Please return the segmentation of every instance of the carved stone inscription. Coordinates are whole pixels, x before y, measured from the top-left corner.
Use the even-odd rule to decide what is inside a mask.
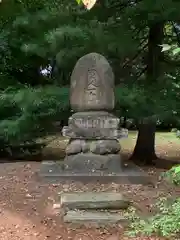
[[[127,138],[128,134],[128,130],[126,129],[119,129],[121,130],[115,129],[93,129],[95,128],[89,129],[73,129],[69,127],[65,126],[64,125],[62,132],[63,136],[72,138],[73,139],[114,139]]]
[[[97,53],[90,53],[79,59],[79,60],[76,64],[71,76],[70,95],[70,101],[71,107],[75,112],[84,111],[104,110],[107,111],[114,109],[114,75],[111,67],[106,59],[101,55]]]
[[[91,118],[89,119],[71,119],[70,124],[69,126],[73,126],[71,125],[81,128],[99,128],[99,129],[103,128],[108,129],[106,128],[112,129],[116,129],[118,128],[119,120],[118,118],[102,119],[104,118],[95,119],[91,119]]]
[[[97,112],[88,111],[90,112],[81,112],[73,114],[69,119],[68,124],[69,126],[73,128],[73,127],[83,129],[89,129],[93,128],[98,129],[118,129],[119,125],[120,119],[115,116],[112,114],[105,112],[95,111]]]
[[[85,101],[87,101],[88,104],[94,104],[92,103],[96,104],[98,103],[100,98],[99,97],[100,89],[98,89],[100,86],[100,81],[97,71],[94,69],[90,69],[92,70],[88,70],[87,77],[87,85]]]

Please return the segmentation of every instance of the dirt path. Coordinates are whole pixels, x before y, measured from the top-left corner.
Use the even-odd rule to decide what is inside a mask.
[[[0,173],[0,186],[1,190],[0,201],[0,215],[1,219],[0,230],[0,240],[46,240],[44,239],[55,240],[61,239],[66,240],[72,239],[77,240],[89,240],[93,239],[97,240],[104,239],[115,240],[125,240],[130,238],[121,237],[122,231],[121,225],[114,229],[73,229],[69,226],[64,224],[63,223],[57,209],[53,209],[53,204],[57,202],[57,192],[67,191],[80,189],[84,191],[93,190],[105,190],[122,191],[131,198],[132,196],[137,205],[140,201],[141,202],[140,206],[148,210],[149,206],[158,198],[167,194],[167,192],[171,195],[176,195],[180,194],[180,189],[168,186],[161,182],[156,189],[151,186],[144,187],[138,186],[133,187],[126,185],[120,186],[116,184],[104,185],[99,185],[95,186],[91,185],[65,185],[58,184],[54,185],[49,185],[37,181],[33,173],[39,170],[40,163],[8,163],[4,164],[1,164]],[[153,172],[154,178],[156,180],[159,174]],[[157,240],[161,238],[148,238],[147,239]],[[146,240],[146,238],[134,238],[140,240]],[[87,235],[91,236],[93,238],[87,238]]]

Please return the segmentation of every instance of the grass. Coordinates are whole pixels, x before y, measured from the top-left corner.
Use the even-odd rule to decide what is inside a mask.
[[[176,138],[175,133],[167,132],[157,132],[156,134],[155,147],[157,156],[164,159],[173,160],[180,160],[180,139]],[[67,139],[66,139],[61,136],[57,137],[47,145],[43,152],[43,157],[46,159],[50,160],[63,158],[65,155],[65,149],[68,142]],[[134,147],[136,143],[137,135],[137,131],[129,131],[129,133],[128,138],[121,139],[120,142],[122,148],[121,153],[127,157],[133,152]]]
[[[155,148],[157,156],[160,158],[172,160],[180,160],[180,139],[177,138],[175,134],[176,133],[168,132],[156,132],[155,144]],[[122,153],[125,154],[129,155],[132,153],[136,143],[137,135],[137,131],[129,131],[129,135],[127,139],[123,139],[120,141],[122,148]]]

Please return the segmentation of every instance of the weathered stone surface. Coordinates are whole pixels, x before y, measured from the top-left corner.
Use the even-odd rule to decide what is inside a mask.
[[[68,155],[80,153],[82,151],[82,147],[86,144],[84,140],[75,139],[75,140],[70,141],[70,142],[67,147],[66,150],[66,154]]]
[[[86,153],[90,152],[90,148],[88,142],[86,140],[84,145],[83,143],[82,150],[83,151],[81,152]]]
[[[68,155],[72,155],[77,154],[82,152],[85,153],[92,153],[100,155],[109,154],[115,154],[119,152],[120,150],[120,145],[118,141],[116,140],[88,140],[72,139],[68,145],[66,149],[66,154]]]
[[[85,223],[92,224],[103,224],[101,225],[108,224],[113,224],[120,223],[128,221],[127,220],[124,216],[119,213],[98,212],[88,211],[74,211],[70,210],[72,211],[68,211],[66,215],[64,217],[64,222],[70,223],[83,224],[87,224]]]
[[[81,192],[79,193],[63,193],[60,195],[61,199],[60,205],[71,210],[74,209],[82,209],[86,210],[91,209],[108,209],[106,210],[113,209],[115,210],[120,209],[126,209],[130,206],[130,201],[125,198],[121,193],[109,192]]]
[[[90,53],[80,58],[76,64],[71,76],[70,99],[71,108],[76,111],[97,110],[112,110],[114,107],[114,75],[111,67],[105,57],[97,53]]]
[[[83,169],[75,174],[74,171],[68,171],[62,170],[62,166],[64,166],[64,163],[62,162],[47,161],[43,161],[39,172],[36,176],[38,181],[42,181],[48,183],[62,183],[68,181],[78,181],[84,183],[82,184],[92,183],[90,184],[95,184],[98,182],[104,184],[108,184],[112,182],[119,184],[135,184],[149,185],[149,184],[153,185],[153,179],[145,172],[140,168],[132,163],[133,162],[128,162],[128,166],[124,167],[124,165],[120,171],[118,170],[119,166],[117,167],[116,172],[111,173],[110,171],[96,172],[88,172],[88,173]]]
[[[116,139],[127,138],[128,134],[128,131],[123,129],[118,130],[116,129],[101,129],[97,128],[81,129],[74,129],[74,130],[69,127],[70,126],[64,126],[62,132],[63,136],[66,137],[77,139],[77,138],[80,139],[113,139],[111,140]]]
[[[68,122],[68,126],[65,126],[62,131],[63,136],[71,138],[66,150],[66,155],[63,166],[61,168],[64,173],[87,174],[96,172],[101,173],[105,171],[111,174],[113,172],[122,172],[122,162],[119,153],[120,149],[120,145],[117,140],[123,137],[127,137],[127,131],[120,129],[119,131],[119,125],[120,119],[109,113],[114,107],[114,74],[107,60],[101,55],[97,53],[90,53],[79,59],[72,73],[70,91],[70,102],[72,110],[78,111],[70,117]]]
[[[123,171],[122,170],[122,166],[123,164],[119,154],[98,155],[97,154],[89,153],[79,153],[81,154],[70,155],[65,157],[64,164],[64,166],[66,171],[71,171],[75,173],[84,173],[100,171],[119,172]]]
[[[94,112],[90,111],[92,112],[81,112],[73,114],[69,119],[68,126],[64,126],[63,130],[62,131],[63,136],[66,136],[71,138],[88,139],[119,139],[125,137],[127,137],[128,133],[128,129],[118,129],[119,123],[119,118],[118,118],[111,114],[107,112],[102,111],[98,112]]]
[[[93,153],[102,155],[105,154],[114,154],[119,152],[121,148],[120,149],[120,145],[118,141],[116,140],[100,140],[96,141],[93,141],[90,146],[90,151]]]
[[[69,118],[68,125],[69,126],[73,129],[74,128],[82,129],[93,128],[100,128],[114,129],[118,129],[119,125],[120,119],[115,116],[114,115],[107,112],[101,111],[93,111],[95,112],[90,111],[88,112],[79,112],[74,114]]]

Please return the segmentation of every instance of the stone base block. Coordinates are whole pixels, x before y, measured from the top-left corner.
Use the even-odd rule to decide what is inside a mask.
[[[114,192],[69,192],[67,193],[61,193],[60,196],[60,204],[63,208],[71,210],[77,209],[86,210],[90,210],[88,209],[95,210],[99,209],[104,210],[115,210],[126,209],[130,206],[130,202],[123,194]]]
[[[112,224],[123,224],[127,223],[128,219],[123,216],[123,214],[118,213],[102,212],[84,211],[74,211],[70,210],[72,211],[68,211],[66,215],[65,215],[63,219],[65,223],[71,223],[77,225],[86,225],[87,223],[87,226],[96,226],[98,227],[107,225],[112,227]]]
[[[151,177],[145,172],[140,168],[131,162],[127,165],[123,167],[122,171],[116,172],[117,173],[113,173],[106,171],[88,172],[88,173],[84,171],[77,173],[71,172],[73,171],[68,171],[62,170],[62,166],[64,166],[63,162],[45,161],[43,161],[40,170],[37,175],[37,179],[38,181],[42,181],[48,184],[53,183],[65,183],[75,181],[85,184],[91,183],[96,184],[96,183],[109,184],[113,182],[119,184],[134,184],[149,185],[149,184],[153,185],[153,183]]]
[[[120,157],[120,154],[113,154],[101,155],[90,153],[81,153],[79,154],[66,156],[64,162],[64,170],[74,172],[74,173],[91,172],[107,171],[110,172],[121,172],[122,170],[122,161]]]

